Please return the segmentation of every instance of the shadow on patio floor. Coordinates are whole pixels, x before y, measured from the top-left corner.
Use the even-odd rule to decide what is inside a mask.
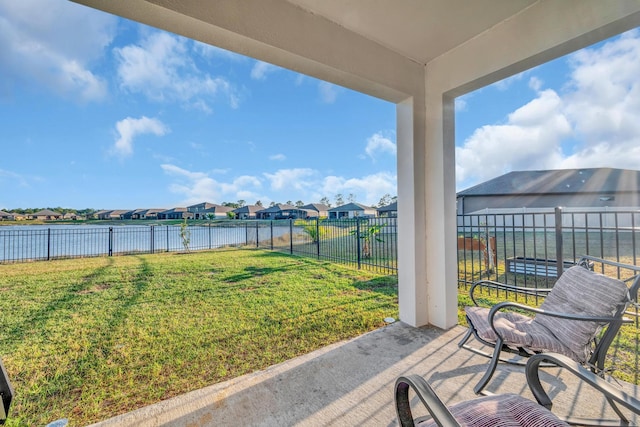
[[[219,426],[236,425],[265,426],[340,426],[366,424],[374,426],[397,426],[393,401],[393,385],[399,375],[413,373],[422,375],[432,384],[444,402],[450,404],[475,397],[472,388],[484,372],[487,359],[458,348],[457,343],[467,329],[458,326],[446,331],[434,328],[413,328],[398,322],[348,341],[338,343],[272,367],[180,396],[95,424],[100,427],[123,426]],[[556,368],[551,368],[541,377],[554,401],[554,412],[564,415],[614,418],[607,404],[592,390],[580,386],[568,375]],[[514,392],[533,399],[526,385],[523,370],[501,364],[488,388],[492,392]]]

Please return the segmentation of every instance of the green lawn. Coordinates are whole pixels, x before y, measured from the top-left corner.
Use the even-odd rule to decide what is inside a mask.
[[[0,265],[0,353],[17,392],[7,425],[42,425],[58,418],[69,418],[72,425],[92,423],[164,399],[263,368],[338,341],[356,336],[381,326],[385,317],[397,317],[397,279],[330,263],[265,251],[230,250],[217,252],[92,258],[7,265]]]
[[[164,254],[92,258],[0,265],[0,353],[16,390],[8,425],[43,425],[58,418],[69,418],[72,426],[91,423],[196,389],[261,369],[338,341],[354,337],[383,325],[384,317],[397,317],[397,278],[317,260],[262,250],[228,250],[185,254]],[[638,329],[634,324],[624,327],[610,352],[617,367],[615,377],[638,384]],[[459,300],[459,320],[464,325],[463,306],[472,303],[461,288]],[[495,295],[485,295],[484,302],[490,304],[499,300]],[[536,305],[530,298],[525,303]]]

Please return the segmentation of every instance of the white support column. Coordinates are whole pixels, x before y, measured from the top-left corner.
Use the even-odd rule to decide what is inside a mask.
[[[397,154],[398,176],[398,238],[397,242],[398,260],[399,306],[400,320],[412,326],[422,326],[429,323],[429,314],[426,306],[429,299],[426,269],[427,265],[426,238],[426,215],[425,192],[426,183],[424,179],[425,165],[425,141],[424,137],[425,123],[425,110],[423,97],[408,98],[397,105]]]

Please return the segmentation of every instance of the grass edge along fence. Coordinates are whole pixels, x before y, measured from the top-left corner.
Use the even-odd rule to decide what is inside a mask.
[[[109,256],[165,252],[184,252],[219,249],[232,247],[268,249],[351,265],[388,274],[397,274],[397,256],[396,247],[397,235],[396,218],[362,218],[331,220],[327,219],[241,220],[231,220],[206,222],[190,221],[188,227],[181,225],[138,225],[90,227],[86,226],[42,226],[0,227],[0,263],[22,262],[100,256]]]

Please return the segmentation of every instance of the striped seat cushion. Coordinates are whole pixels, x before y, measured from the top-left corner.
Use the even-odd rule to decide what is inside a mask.
[[[574,353],[554,336],[546,327],[534,322],[532,318],[513,312],[498,312],[494,318],[494,323],[498,332],[503,338],[506,345],[513,347],[525,347],[533,352],[555,352],[560,353],[575,359]],[[481,338],[489,342],[495,342],[497,337],[488,320],[489,309],[481,307],[466,307],[465,310],[467,316]]]
[[[532,401],[515,394],[505,394],[478,398],[456,404],[449,409],[461,426],[476,427],[493,427],[497,426],[504,427],[545,427],[568,426],[568,424],[559,419],[552,413],[545,408]],[[430,419],[416,424],[421,427],[434,427],[437,423]]]
[[[608,277],[579,266],[575,266],[566,270],[558,280],[540,308],[547,311],[562,313],[568,313],[585,316],[612,316],[618,308],[625,305],[627,301],[628,289],[625,283],[617,279]],[[577,321],[552,317],[543,315],[537,315],[533,323],[543,326],[550,330],[556,338],[569,348],[574,354],[573,359],[584,363],[589,358],[591,342],[600,328],[600,324],[596,322]]]

